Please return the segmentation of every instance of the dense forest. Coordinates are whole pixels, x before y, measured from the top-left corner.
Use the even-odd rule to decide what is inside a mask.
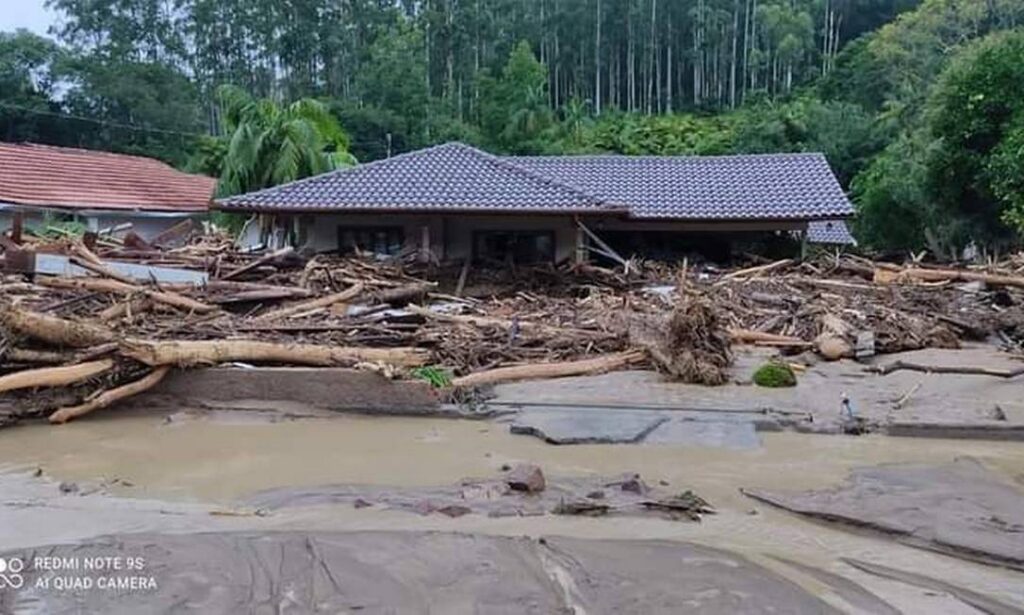
[[[927,248],[940,257],[952,257],[969,242],[991,249],[1017,243],[1024,226],[1024,73],[1024,0],[49,0],[61,18],[48,39],[24,31],[0,33],[0,138],[142,153],[221,177],[221,193],[239,192],[448,140],[464,140],[494,151],[525,153],[721,154],[738,152],[823,151],[858,206],[857,235],[869,247],[907,251]]]

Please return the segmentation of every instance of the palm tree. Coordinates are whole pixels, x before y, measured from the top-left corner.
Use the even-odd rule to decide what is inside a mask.
[[[228,196],[260,189],[318,174],[355,163],[355,158],[348,152],[349,138],[336,119],[321,102],[305,98],[283,106],[269,99],[255,99],[242,89],[232,86],[222,86],[216,93],[226,134],[222,138],[218,196]]]

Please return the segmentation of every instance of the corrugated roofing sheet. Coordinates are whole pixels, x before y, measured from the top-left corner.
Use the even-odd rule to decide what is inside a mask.
[[[208,210],[217,180],[205,176],[183,173],[160,161],[149,158],[81,149],[29,144],[0,143],[0,202],[29,206],[42,207],[161,211],[203,211]]]
[[[220,201],[219,206],[229,210],[323,211],[340,210],[378,211],[581,212],[623,211],[635,219],[717,220],[809,220],[852,215],[853,210],[822,154],[775,154],[707,157],[639,157],[611,156],[496,157],[463,144],[450,143]]]

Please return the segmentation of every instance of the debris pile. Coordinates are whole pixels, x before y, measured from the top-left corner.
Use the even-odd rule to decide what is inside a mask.
[[[587,264],[476,272],[484,291],[431,265],[367,257],[318,255],[307,259],[290,249],[253,253],[238,251],[224,236],[176,234],[164,245],[140,240],[92,243],[70,238],[23,247],[6,243],[0,282],[0,425],[31,415],[61,422],[110,405],[156,385],[169,370],[229,363],[349,367],[376,371],[388,377],[418,377],[459,390],[510,380],[587,374],[636,367],[655,368],[678,380],[714,385],[728,381],[733,344],[769,345],[787,353],[815,350],[829,358],[860,357],[930,346],[955,347],[961,340],[995,338],[1017,351],[1024,336],[1024,277],[1016,260],[986,270],[891,266],[848,255],[814,262],[779,261],[724,273],[646,262],[618,271]]]

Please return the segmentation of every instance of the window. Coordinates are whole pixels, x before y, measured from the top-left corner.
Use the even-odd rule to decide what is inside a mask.
[[[403,228],[399,226],[385,226],[381,227],[338,227],[338,236],[339,252],[343,254],[350,253],[357,250],[378,255],[396,255],[400,253],[404,244],[404,235]]]
[[[512,262],[524,264],[555,261],[555,235],[553,231],[479,231],[474,233],[474,257],[479,260],[503,262]]]

